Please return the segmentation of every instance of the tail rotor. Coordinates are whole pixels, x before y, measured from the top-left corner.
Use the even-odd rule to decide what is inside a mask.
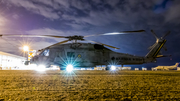
[[[168,35],[170,34],[170,31],[169,31],[162,37],[161,38],[163,39]]]
[[[167,48],[163,45],[166,43],[166,39],[164,39],[166,36],[170,34],[170,31],[169,31],[164,35],[162,37],[158,38],[157,34],[152,30],[151,31],[153,35],[156,39],[156,41],[153,45],[148,48],[149,49],[150,49],[149,53],[146,55],[147,56],[145,57],[150,59],[150,61],[155,61],[153,59],[160,57],[167,57],[163,55],[159,55],[161,48],[163,48],[166,52],[167,50]]]
[[[156,39],[157,41],[159,39],[156,34],[152,29],[151,31],[152,33]]]
[[[149,47],[148,49],[151,49],[157,45],[158,43],[163,41],[165,37],[169,35],[170,33],[170,31],[169,31],[160,38],[158,38],[156,33],[152,30],[151,31],[152,33],[156,39],[156,43]],[[161,47],[166,51],[167,51],[167,50],[166,46]]]

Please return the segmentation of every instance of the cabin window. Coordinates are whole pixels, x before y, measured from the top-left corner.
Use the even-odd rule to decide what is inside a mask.
[[[75,53],[73,52],[67,52],[67,57],[71,57],[74,58],[75,57]]]
[[[111,60],[115,60],[115,57],[112,57]]]
[[[96,49],[104,49],[104,46],[103,45],[95,44],[94,47]]]
[[[45,50],[41,53],[41,56],[49,56],[49,49],[47,49]]]

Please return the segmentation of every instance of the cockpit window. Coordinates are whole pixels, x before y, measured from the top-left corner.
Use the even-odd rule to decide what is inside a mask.
[[[49,49],[47,49],[45,50],[41,53],[41,56],[49,56]]]

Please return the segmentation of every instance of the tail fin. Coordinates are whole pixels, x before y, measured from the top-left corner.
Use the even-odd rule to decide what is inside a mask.
[[[159,53],[161,49],[162,47],[163,49],[163,47],[166,42],[167,41],[163,38],[165,37],[169,34],[171,33],[169,32],[163,36],[164,37],[158,38],[157,36],[152,29],[151,31],[155,37],[156,39],[156,43],[149,47],[150,51],[149,52],[146,56],[146,58],[153,58],[153,59],[157,58]]]
[[[176,63],[175,66],[178,67],[179,63]]]

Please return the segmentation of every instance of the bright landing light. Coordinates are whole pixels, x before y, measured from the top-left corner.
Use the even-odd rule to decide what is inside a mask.
[[[73,70],[73,66],[71,65],[67,65],[66,70],[66,71],[71,72]]]
[[[111,70],[115,70],[116,68],[116,67],[112,65],[111,68]]]

